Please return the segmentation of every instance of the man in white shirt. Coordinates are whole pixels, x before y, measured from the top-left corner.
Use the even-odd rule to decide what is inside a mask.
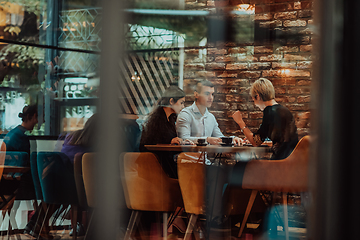
[[[195,102],[190,106],[183,109],[178,116],[176,123],[176,129],[179,137],[183,139],[188,139],[195,142],[199,139],[204,139],[210,144],[214,145],[218,144],[222,142],[221,137],[224,137],[219,127],[214,115],[207,110],[212,105],[214,98],[214,85],[209,81],[205,80],[198,83],[195,91],[194,92]],[[242,140],[236,136],[233,140],[235,144],[241,145],[240,144]]]

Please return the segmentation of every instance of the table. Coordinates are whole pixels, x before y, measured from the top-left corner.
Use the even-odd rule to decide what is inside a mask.
[[[268,152],[270,148],[266,145],[258,146],[260,147],[244,146],[233,146],[211,145],[204,146],[190,145],[182,145],[162,144],[158,144],[154,145],[145,145],[146,148],[151,151],[164,151],[185,152],[196,152],[201,151],[199,152],[216,153],[229,153],[244,152],[244,151],[258,154]]]
[[[3,169],[3,174],[14,173],[24,173],[29,171],[30,169],[30,167],[26,167],[12,166],[8,166],[7,165],[3,166],[4,170]]]
[[[155,145],[144,145],[150,151],[161,151],[184,152],[192,152],[215,153],[214,163],[216,163],[216,160],[218,157],[220,165],[221,154],[226,153],[239,153],[239,152],[248,156],[246,160],[250,160],[253,154],[263,154],[270,151],[270,147],[266,144],[258,147],[248,146],[233,146],[211,145],[202,146],[192,145],[182,145],[160,144]],[[218,197],[222,197],[222,193],[218,194],[217,193],[218,184],[224,186],[224,181],[219,180],[219,167],[217,167],[216,173],[214,177],[213,185],[213,193],[208,195],[209,202],[211,207],[207,217],[207,221],[213,217],[213,211],[215,207],[215,198],[219,195]],[[207,224],[207,231],[209,231],[209,224]],[[222,191],[222,187],[220,190]],[[244,159],[241,160],[244,161]]]
[[[160,151],[183,152],[199,152],[214,153],[216,154],[212,163],[216,163],[216,160],[219,159],[219,163],[220,165],[220,160],[222,153],[241,153],[240,158],[235,160],[246,161],[254,158],[254,155],[261,155],[266,153],[270,151],[270,147],[265,144],[258,147],[248,146],[233,146],[211,145],[202,146],[192,145],[183,145],[161,144],[154,145],[144,145],[150,151]]]

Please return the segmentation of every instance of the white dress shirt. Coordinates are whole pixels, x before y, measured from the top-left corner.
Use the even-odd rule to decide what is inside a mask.
[[[183,139],[188,139],[195,142],[200,138],[205,139],[208,137],[224,137],[218,126],[215,116],[206,109],[204,115],[201,114],[195,102],[191,106],[184,108],[179,114],[176,123],[176,128],[178,136]]]

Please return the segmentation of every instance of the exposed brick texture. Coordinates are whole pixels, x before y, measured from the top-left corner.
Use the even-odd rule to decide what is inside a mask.
[[[310,122],[311,88],[313,63],[312,46],[313,0],[238,0],[239,4],[246,3],[255,5],[255,14],[254,19],[260,28],[265,28],[275,31],[276,40],[243,43],[227,42],[208,43],[207,54],[201,58],[198,49],[185,49],[184,89],[187,94],[186,105],[190,105],[194,99],[193,94],[194,87],[197,81],[205,79],[212,81],[215,86],[215,100],[210,110],[216,117],[220,127],[225,135],[232,135],[243,136],[237,125],[230,116],[237,110],[240,110],[246,123],[250,130],[256,131],[262,120],[262,112],[253,103],[249,94],[251,84],[260,77],[268,78],[274,84],[277,102],[287,107],[293,113],[300,137],[309,134]],[[225,1],[224,8],[234,1]]]

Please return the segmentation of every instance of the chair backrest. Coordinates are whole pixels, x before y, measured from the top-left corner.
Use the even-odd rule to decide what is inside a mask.
[[[99,195],[96,195],[96,176],[97,166],[96,162],[97,158],[97,153],[84,153],[82,156],[82,176],[83,184],[85,192],[87,205],[93,208],[96,206],[96,199]]]
[[[177,180],[168,177],[163,170],[157,158],[153,153],[147,152],[129,152],[121,155],[120,158],[120,171],[124,173],[123,181],[124,193],[126,201],[127,207],[134,210],[153,211],[173,211],[178,206],[182,206],[182,199],[179,185]]]
[[[6,153],[4,166],[5,165],[10,166],[16,166],[29,167],[30,165],[29,156],[27,152],[9,151],[6,152]]]
[[[125,152],[138,152],[140,143],[141,131],[139,126],[135,119],[121,119],[120,122],[120,126],[121,126],[120,130],[120,134],[125,140],[122,144],[122,150]]]
[[[34,185],[36,195],[36,199],[39,200],[43,200],[43,198],[40,181],[38,172],[37,163],[37,152],[32,152],[30,156],[30,165],[32,177]]]
[[[82,162],[83,153],[76,153],[74,157],[74,173],[75,181],[77,192],[79,202],[80,206],[84,207],[88,207],[87,202],[86,196],[83,179]]]
[[[242,185],[243,188],[259,190],[266,190],[280,192],[303,192],[308,190],[308,166],[309,152],[310,136],[304,136],[298,143],[293,151],[286,159],[280,160],[253,160],[247,163],[244,174]]]
[[[187,213],[198,214],[204,214],[206,209],[205,208],[205,189],[206,185],[205,182],[206,178],[205,171],[205,165],[203,164],[205,160],[205,155],[197,152],[183,152],[179,154],[177,161],[178,161],[178,171],[179,183],[184,203],[185,210]]]
[[[43,196],[45,202],[55,204],[78,204],[78,200],[74,176],[74,172],[73,167],[68,158],[64,153],[58,152],[38,152],[37,160],[38,170],[39,177]]]

